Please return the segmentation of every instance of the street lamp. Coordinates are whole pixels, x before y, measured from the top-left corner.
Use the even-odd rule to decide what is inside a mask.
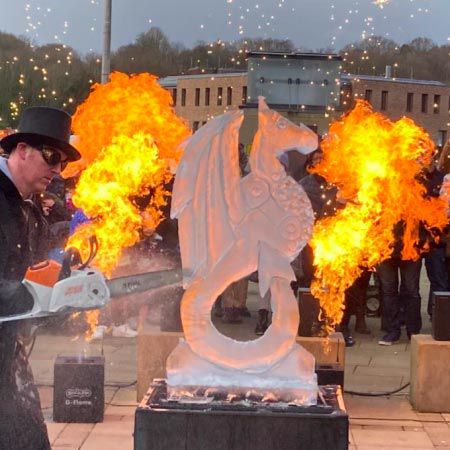
[[[101,78],[101,83],[104,84],[108,82],[110,73],[110,65],[111,43],[111,26],[112,4],[112,0],[105,0],[104,20],[103,41],[102,63]]]

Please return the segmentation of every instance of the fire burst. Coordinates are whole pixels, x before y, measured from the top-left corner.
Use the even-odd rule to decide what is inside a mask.
[[[388,4],[389,4],[390,0],[374,0],[373,3],[374,4],[377,6],[379,6],[381,9]]]
[[[164,186],[172,177],[181,155],[177,147],[189,134],[187,126],[173,111],[170,94],[158,85],[156,77],[148,74],[142,74],[130,77],[120,73],[112,73],[110,82],[105,85],[96,85],[88,98],[78,109],[74,117],[73,128],[80,140],[77,147],[82,155],[81,162],[68,167],[65,176],[69,176],[84,168],[73,197],[74,202],[92,221],[78,228],[67,245],[77,247],[86,256],[88,236],[94,235],[98,238],[99,250],[93,264],[108,275],[117,264],[123,249],[138,242],[142,229],[155,229],[162,219],[161,209],[166,203],[167,193]],[[135,199],[147,195],[150,201],[143,211],[138,208]]]
[[[391,255],[394,240],[393,226],[402,220],[404,224],[404,238],[403,259],[417,259],[419,255],[417,245],[419,241],[418,230],[420,222],[428,229],[443,228],[447,223],[445,204],[441,199],[425,199],[425,188],[418,179],[421,172],[431,161],[434,151],[434,144],[426,132],[407,118],[392,122],[379,113],[374,113],[368,103],[359,100],[354,109],[340,120],[331,125],[329,134],[322,143],[324,158],[316,171],[338,187],[343,198],[351,200],[333,217],[326,218],[315,225],[311,244],[314,250],[314,264],[316,268],[316,277],[311,286],[312,293],[319,299],[324,312],[330,323],[340,323],[346,289],[353,284],[364,268],[372,268]]]

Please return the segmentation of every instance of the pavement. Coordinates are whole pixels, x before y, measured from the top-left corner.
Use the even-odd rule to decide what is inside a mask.
[[[41,395],[42,404],[53,450],[124,450],[133,449],[133,439],[134,415],[137,404],[135,387],[132,383],[136,381],[136,339],[106,337],[103,343],[85,341],[83,337],[66,336],[46,332],[39,334],[30,360]],[[369,318],[368,323],[372,332],[371,336],[354,335],[357,342],[354,347],[346,349],[345,388],[344,400],[350,419],[349,450],[410,450],[450,450],[450,414],[425,414],[415,412],[410,405],[407,388],[393,395],[376,397],[353,395],[349,391],[367,393],[392,391],[409,382],[410,346],[405,334],[397,345],[382,347],[376,343],[381,335],[379,318]],[[52,419],[53,385],[53,370],[54,360],[57,355],[99,355],[103,353],[105,357],[105,417],[103,423],[91,424],[76,424],[54,423]],[[252,318],[246,319],[242,325],[234,325],[221,331],[241,339],[255,338],[252,333],[256,319],[256,303],[249,301]],[[427,297],[428,283],[423,272],[421,287],[424,308]],[[430,323],[423,312],[424,325],[423,333],[430,334]]]

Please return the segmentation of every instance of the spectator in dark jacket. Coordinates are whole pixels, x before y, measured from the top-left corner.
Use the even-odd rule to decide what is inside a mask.
[[[442,291],[448,291],[449,285],[446,257],[446,242],[443,235],[439,242],[432,247],[430,251],[425,254],[424,258],[426,270],[430,283],[427,311],[431,319],[433,306],[433,292]],[[437,166],[433,163],[429,170],[425,174],[424,183],[427,189],[427,195],[430,197],[438,197],[442,184],[445,175],[450,173],[450,144],[441,154]]]

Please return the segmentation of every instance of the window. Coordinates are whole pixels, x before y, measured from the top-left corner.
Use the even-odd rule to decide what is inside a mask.
[[[438,133],[438,140],[437,145],[442,148],[444,145],[447,139],[447,130],[439,130]]]
[[[381,96],[381,110],[386,111],[388,107],[388,91],[382,91]]]
[[[205,106],[209,106],[210,104],[210,88],[205,88]]]
[[[421,103],[421,112],[423,113],[427,113],[428,111],[428,94],[422,94]]]
[[[232,105],[232,87],[227,87],[227,104],[228,106]]]
[[[242,91],[242,104],[246,104],[247,102],[247,86],[243,86]]]
[[[367,102],[371,103],[372,99],[372,90],[368,89],[365,92],[365,94],[364,98]]]
[[[200,88],[196,88],[195,91],[195,106],[199,106],[200,104]]]
[[[194,121],[193,123],[193,127],[192,127],[194,132],[196,132],[199,128],[199,121]]]
[[[177,90],[175,87],[172,91],[172,97],[173,105],[176,106],[177,98]]]
[[[181,94],[181,106],[186,106],[186,89],[182,89]]]
[[[413,111],[414,99],[414,93],[407,93],[407,99],[406,110],[407,112],[411,112]]]
[[[440,106],[441,96],[439,95],[434,95],[433,109],[433,113],[435,114],[439,114],[440,110]]]
[[[222,104],[223,92],[223,88],[221,87],[219,87],[217,91],[217,106],[221,106]]]

